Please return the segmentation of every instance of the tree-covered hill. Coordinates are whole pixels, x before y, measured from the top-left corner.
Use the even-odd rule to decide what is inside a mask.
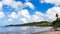
[[[11,26],[51,26],[51,22],[46,21],[42,21],[40,22],[35,22],[23,24],[18,24],[12,25],[14,24],[8,25],[6,25],[6,27]]]

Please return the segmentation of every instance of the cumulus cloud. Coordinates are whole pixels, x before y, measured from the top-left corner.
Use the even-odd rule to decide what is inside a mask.
[[[3,18],[5,15],[1,10],[0,13],[0,18]]]
[[[31,16],[30,21],[35,22],[46,21],[52,21],[56,20],[56,14],[58,14],[59,15],[59,19],[60,17],[60,7],[55,7],[48,9],[45,14],[40,12],[41,11],[37,11]]]
[[[41,16],[41,17],[45,14],[39,11],[37,11],[36,10],[35,15],[40,16]]]
[[[44,14],[38,11],[37,11],[32,15],[30,15],[29,11],[27,9],[23,9],[25,10],[22,10],[18,12],[18,16],[23,17],[19,19],[20,21],[25,23],[33,22],[37,22],[44,21]],[[25,21],[26,22],[24,22],[24,21]]]
[[[26,18],[22,18],[18,20],[23,23],[28,23],[27,19]]]
[[[32,22],[33,20],[37,22],[42,21],[52,21],[56,20],[56,14],[58,14],[59,15],[59,19],[60,17],[60,7],[52,7],[54,8],[49,8],[46,12],[45,14],[37,11],[35,13],[32,17]]]
[[[13,12],[9,15],[8,14],[8,18],[9,16],[8,23],[9,21],[12,22],[14,18],[15,19],[19,20],[20,23],[27,23],[31,22],[31,17],[29,11],[26,9],[22,10],[17,12],[19,13]]]
[[[33,15],[32,18],[33,23],[34,22],[38,22],[43,21],[42,17],[36,16],[38,15]]]
[[[13,19],[8,19],[8,21],[13,21]]]
[[[15,2],[11,4],[11,7],[15,8],[16,10],[20,10],[24,8],[24,6],[22,2]]]
[[[20,1],[16,2],[15,0],[4,0],[0,1],[3,3],[0,4],[7,5],[8,5],[16,9],[17,10],[24,9],[22,8],[28,7],[32,9],[34,9],[34,5],[30,2],[27,0],[26,1],[24,4]]]
[[[3,5],[1,1],[0,4],[0,10],[2,10]]]
[[[17,12],[12,12],[9,16],[10,18],[17,19],[18,17],[19,16],[15,13]]]
[[[48,9],[46,13],[47,17],[52,20],[52,21],[56,19],[56,12],[59,16],[60,18],[60,7],[54,7],[49,9]]]
[[[34,9],[34,5],[30,2],[25,2],[25,7],[30,7],[28,8]]]
[[[36,7],[30,2],[29,1],[31,0],[25,0],[24,6],[27,7],[32,8],[30,9],[34,9]]]
[[[21,8],[22,10],[23,6],[23,3],[19,1],[17,2],[14,0],[2,0],[3,5],[8,5],[16,9],[17,10],[19,10]]]
[[[4,4],[9,5],[13,4],[11,3],[15,1],[13,0],[4,0],[0,1]]]
[[[32,15],[32,19],[35,23],[36,22],[44,21],[43,16],[44,18],[44,14],[38,11],[37,10],[33,16]]]
[[[28,10],[27,9],[23,9],[25,10],[18,11],[18,15],[19,15],[26,18],[30,18],[30,15]]]
[[[23,3],[20,1],[16,2],[15,0],[2,0],[0,3],[0,7],[1,9],[3,5],[7,5],[12,7],[16,9],[16,10],[20,10],[26,7],[28,7],[32,9],[34,9],[34,5],[30,2],[27,0],[25,1],[27,2]]]
[[[28,10],[26,9],[22,10],[17,12],[19,13],[17,14],[21,20],[22,21],[21,17],[22,19],[23,17],[25,21],[26,19],[28,23],[29,22],[31,17],[31,16]]]
[[[41,3],[48,3],[55,4],[55,6],[59,6],[60,4],[60,0],[41,0]]]
[[[21,19],[22,18],[18,19],[23,22],[25,21],[26,23],[33,22],[37,22],[44,21],[43,16],[44,18],[44,14],[40,12],[37,11],[32,15],[29,14],[28,10],[24,9],[26,10],[19,11],[18,14],[18,15],[24,17]],[[23,18],[24,18],[24,19],[23,20]]]

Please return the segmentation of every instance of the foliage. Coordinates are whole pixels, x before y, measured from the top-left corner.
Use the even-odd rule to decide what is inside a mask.
[[[42,21],[40,22],[35,22],[23,24],[19,24],[13,25],[14,24],[9,25],[5,25],[9,27],[10,26],[52,26],[52,23],[47,21]]]

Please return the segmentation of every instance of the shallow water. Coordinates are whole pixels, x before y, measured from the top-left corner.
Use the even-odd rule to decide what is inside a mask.
[[[50,30],[52,27],[42,27],[30,26],[21,26],[19,27],[0,27],[0,32],[19,32],[19,34],[29,34],[38,32]]]

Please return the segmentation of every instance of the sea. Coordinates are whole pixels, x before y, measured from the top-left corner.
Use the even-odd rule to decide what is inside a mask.
[[[0,27],[0,34],[30,34],[40,32],[47,31],[51,29],[53,27],[43,27],[31,26],[15,26],[17,27],[14,26],[12,27]]]

